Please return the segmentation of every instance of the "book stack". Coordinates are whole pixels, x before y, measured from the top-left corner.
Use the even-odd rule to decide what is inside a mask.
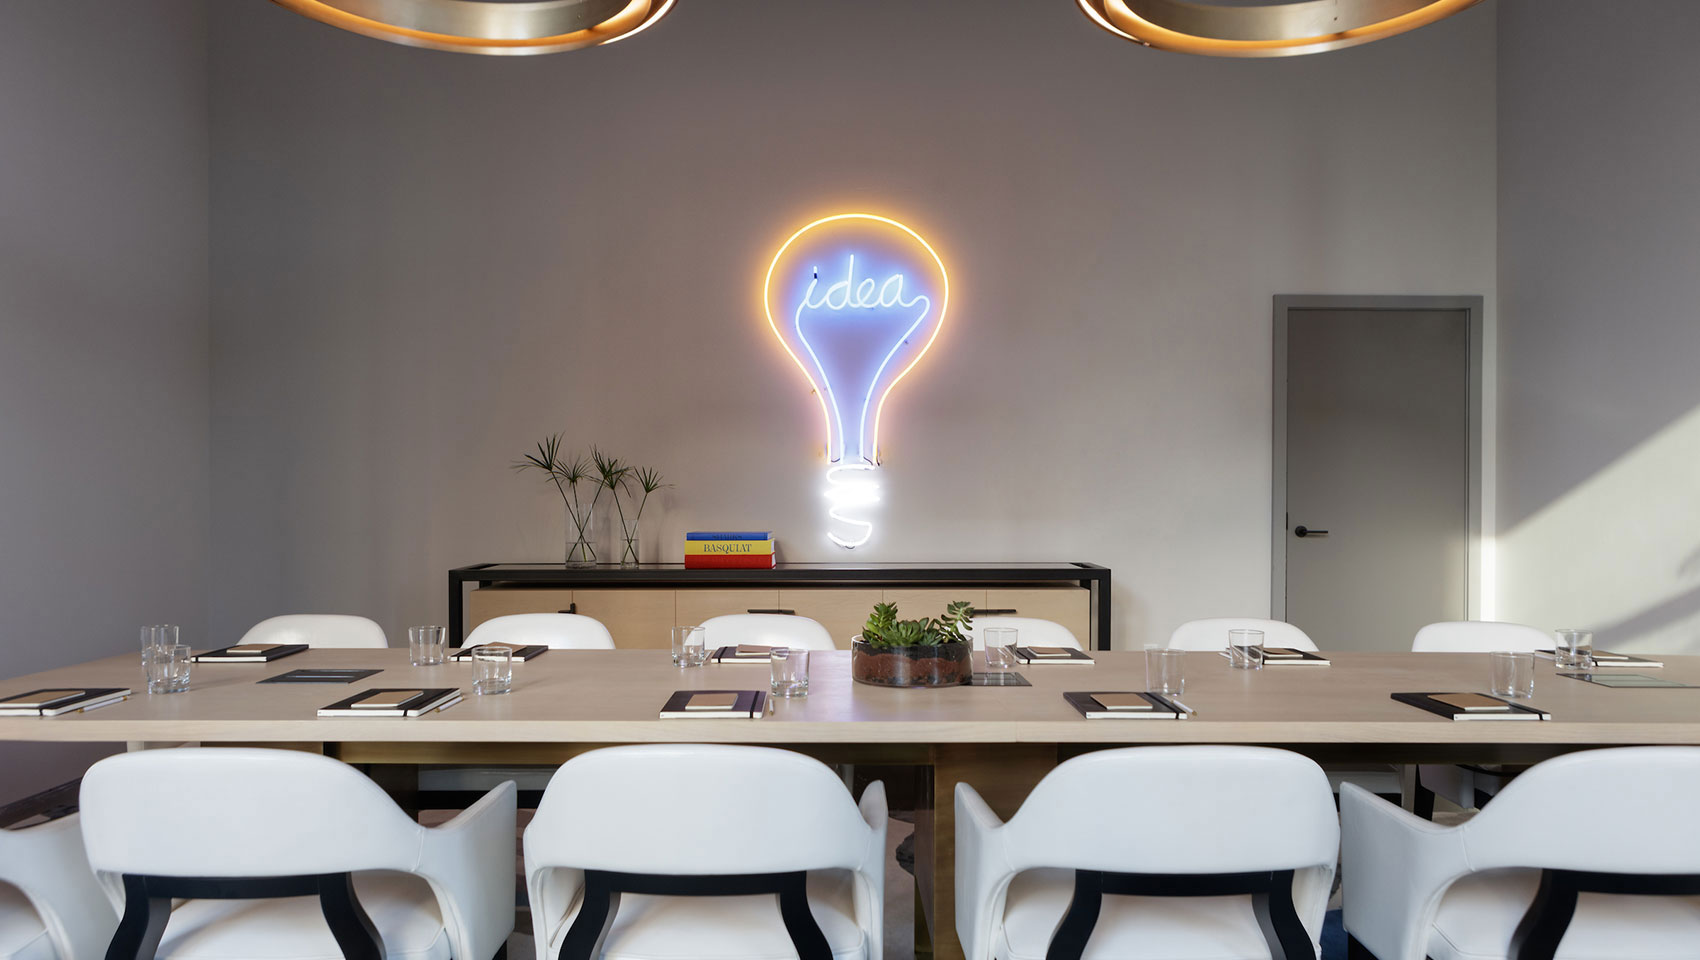
[[[684,565],[686,569],[772,569],[775,563],[775,541],[771,532],[728,531],[687,532],[684,553]]]

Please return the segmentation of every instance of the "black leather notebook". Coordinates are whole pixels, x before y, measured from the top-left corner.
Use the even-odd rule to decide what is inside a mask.
[[[198,663],[267,663],[303,652],[309,649],[308,644],[239,644],[228,647],[205,652],[192,657],[192,661]]]
[[[508,646],[512,651],[512,659],[516,661],[528,661],[537,657],[548,651],[548,647],[544,645],[533,645],[513,646],[506,644],[498,644],[502,646]],[[473,647],[458,648],[450,652],[450,658],[454,660],[470,660],[481,645]]]
[[[1069,664],[1091,665],[1095,663],[1094,659],[1077,648],[1046,646],[1015,646],[1014,651],[1016,659],[1024,665],[1062,663]]]
[[[356,694],[319,709],[316,715],[320,717],[417,717],[429,712],[448,708],[462,699],[458,688],[373,688]]]
[[[348,684],[382,672],[381,669],[369,669],[305,668],[291,671],[257,681],[262,684],[277,683],[332,684]]]
[[[36,716],[49,717],[96,708],[118,702],[133,694],[130,688],[62,688],[43,688],[0,697],[0,716]]]
[[[1551,714],[1533,707],[1497,697],[1464,692],[1391,693],[1392,699],[1456,721],[1539,721],[1552,719]]]
[[[766,692],[757,690],[687,690],[675,692],[661,709],[659,715],[660,719],[752,719],[762,717],[766,702]]]
[[[1092,692],[1065,692],[1062,697],[1088,720],[1113,719],[1180,720],[1188,719],[1189,713],[1160,694],[1136,691],[1096,691]]]

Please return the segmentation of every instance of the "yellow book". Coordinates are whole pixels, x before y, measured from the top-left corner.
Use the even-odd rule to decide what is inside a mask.
[[[773,555],[776,541],[770,540],[689,540],[685,542],[684,551],[685,556],[702,555],[715,555],[736,556],[743,555],[756,556]]]

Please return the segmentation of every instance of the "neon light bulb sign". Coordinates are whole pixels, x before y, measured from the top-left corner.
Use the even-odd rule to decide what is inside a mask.
[[[826,217],[801,228],[782,245],[770,265],[765,281],[764,304],[769,326],[813,386],[824,419],[829,539],[849,549],[868,542],[874,527],[863,515],[881,499],[878,478],[880,421],[890,392],[927,352],[942,327],[948,304],[948,279],[941,260],[924,239],[903,224],[882,216],[856,213]]]

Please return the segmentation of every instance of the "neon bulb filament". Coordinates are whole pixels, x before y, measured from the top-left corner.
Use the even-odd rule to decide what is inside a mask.
[[[873,475],[878,468],[871,463],[863,462],[835,465],[826,471],[827,486],[828,517],[855,530],[849,537],[840,537],[836,531],[828,531],[828,538],[841,547],[852,548],[865,544],[872,536],[873,523],[848,514],[879,503],[881,499],[880,485]]]

